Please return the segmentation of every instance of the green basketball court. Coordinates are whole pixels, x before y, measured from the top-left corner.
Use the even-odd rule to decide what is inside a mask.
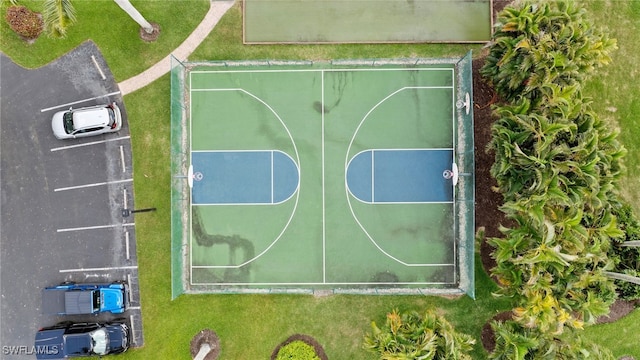
[[[492,28],[492,0],[286,0],[243,0],[243,41],[248,44],[271,43],[348,43],[431,42],[482,43],[490,41]]]
[[[471,86],[471,54],[462,59],[349,61],[326,63],[256,62],[191,64],[174,62],[172,73],[172,223],[173,293],[222,292],[311,292],[316,291],[398,293],[473,293],[473,156]]]

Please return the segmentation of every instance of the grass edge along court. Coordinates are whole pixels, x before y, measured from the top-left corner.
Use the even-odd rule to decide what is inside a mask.
[[[334,61],[325,63],[274,61],[184,63],[173,59],[171,76],[172,236],[172,294],[174,298],[183,293],[309,293],[318,292],[380,294],[474,294],[474,185],[471,56],[469,52],[465,57],[453,59],[395,59]],[[352,160],[361,155],[382,158],[392,155],[386,165],[397,163],[398,150],[406,151],[410,161],[420,161],[448,147],[452,158],[450,168],[436,170],[440,179],[436,187],[453,184],[450,201],[413,200],[417,190],[386,193],[390,198],[370,202],[358,200],[350,190],[346,173]],[[216,199],[216,188],[207,196],[198,185],[217,177],[210,187],[230,186],[260,172],[265,180],[280,172],[268,159],[281,152],[294,164],[288,173],[298,174],[299,179],[289,180],[289,192],[280,203],[270,203],[269,196],[253,195],[255,183],[246,183],[238,195]],[[443,122],[449,134],[443,137],[434,135],[431,144],[421,144],[423,137],[436,132],[432,124],[421,124],[423,117],[447,116]],[[396,189],[416,185],[388,171],[371,178],[366,187],[386,181]],[[409,124],[422,126],[412,141],[412,130],[393,135],[404,113],[411,113]],[[219,169],[247,175],[225,183]],[[192,160],[204,156],[207,169],[201,172]],[[423,239],[442,229],[447,229],[436,242]],[[381,127],[367,127],[379,113]],[[449,261],[423,260],[437,255]],[[207,200],[204,205],[192,202],[197,197]],[[239,164],[223,158],[244,158]],[[384,229],[388,222],[397,226],[392,230]],[[417,81],[432,84],[427,86],[413,86]],[[365,146],[353,145],[365,138]],[[269,203],[254,203],[257,197]],[[429,218],[431,226],[419,223]],[[375,215],[361,215],[373,209]],[[274,221],[268,219],[278,212]]]

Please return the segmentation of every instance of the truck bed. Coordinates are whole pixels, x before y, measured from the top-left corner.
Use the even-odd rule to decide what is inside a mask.
[[[44,289],[42,295],[42,311],[46,314],[66,314],[70,315],[81,314],[89,314],[94,312],[92,303],[93,291],[68,291],[65,289]]]

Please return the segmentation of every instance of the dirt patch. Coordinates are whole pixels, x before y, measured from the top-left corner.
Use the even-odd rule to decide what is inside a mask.
[[[597,318],[596,322],[597,324],[608,323],[614,322],[618,320],[632,312],[636,307],[640,307],[640,300],[624,300],[618,299],[611,305],[609,314],[601,317]]]
[[[475,162],[476,201],[475,210],[475,228],[485,227],[485,238],[500,237],[499,224],[506,224],[506,219],[503,212],[498,209],[503,203],[503,196],[493,189],[498,185],[490,173],[491,167],[494,162],[494,154],[486,150],[491,138],[491,126],[495,119],[492,113],[492,105],[499,100],[491,85],[482,78],[480,71],[485,61],[485,56],[473,59],[473,81]],[[490,275],[490,269],[496,266],[496,262],[491,256],[492,247],[484,240],[480,243],[480,251],[483,268]]]
[[[146,42],[152,42],[156,41],[160,34],[160,28],[159,24],[153,23],[151,23],[153,30],[151,33],[147,33],[144,29],[144,28],[140,27],[139,34],[140,38]]]
[[[210,350],[204,358],[204,360],[214,360],[218,358],[221,350],[220,345],[220,340],[217,334],[213,330],[207,329],[203,329],[193,338],[190,345],[190,349],[191,357],[195,358],[204,344],[209,345]]]
[[[513,1],[511,0],[493,0],[493,14],[494,22],[497,18],[498,13],[502,10],[509,4]]]
[[[473,60],[472,66],[473,72],[474,129],[475,153],[475,181],[476,185],[475,228],[485,227],[485,238],[498,237],[503,236],[499,230],[500,225],[511,226],[512,224],[498,208],[503,204],[503,195],[493,190],[498,184],[489,172],[494,162],[494,153],[487,151],[487,146],[491,140],[491,125],[496,120],[492,112],[492,105],[500,101],[492,86],[480,75],[480,69],[484,66],[487,49],[485,53]],[[490,253],[494,250],[484,239],[480,244],[480,250],[482,266],[486,273],[491,274],[490,270],[497,265]],[[495,22],[499,12],[512,2],[511,0],[493,0],[493,17]]]
[[[495,335],[493,329],[491,328],[491,324],[493,321],[502,322],[512,319],[513,316],[511,311],[507,311],[505,312],[499,313],[489,320],[483,327],[481,331],[481,341],[484,348],[487,352],[491,353],[495,349],[496,343]]]

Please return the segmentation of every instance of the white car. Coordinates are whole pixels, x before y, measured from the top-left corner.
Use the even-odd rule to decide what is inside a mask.
[[[110,104],[74,109],[70,108],[69,110],[57,112],[53,115],[51,124],[53,132],[56,138],[61,139],[70,139],[91,136],[120,131],[122,124],[122,118],[120,110],[116,103],[114,102]]]

